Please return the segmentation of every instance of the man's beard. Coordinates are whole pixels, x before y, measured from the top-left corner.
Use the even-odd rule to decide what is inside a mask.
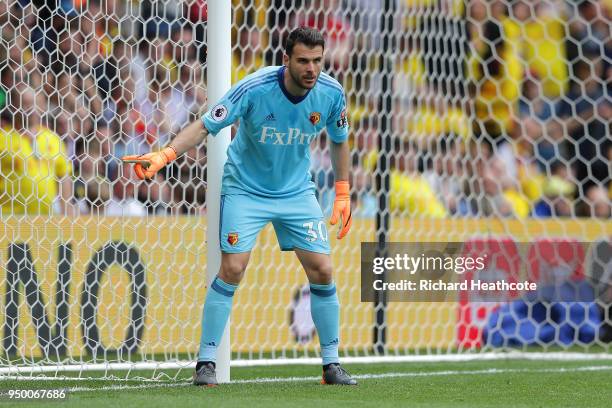
[[[294,82],[295,83],[301,88],[305,90],[307,90],[311,89],[315,86],[316,82],[316,79],[318,79],[318,76],[315,76],[315,80],[312,86],[307,85],[303,83],[301,78],[298,76],[294,75],[294,74],[290,68],[288,70],[290,75]]]

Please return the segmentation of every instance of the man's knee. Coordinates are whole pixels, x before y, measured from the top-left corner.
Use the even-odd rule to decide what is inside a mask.
[[[323,259],[309,266],[310,270],[308,274],[310,278],[311,283],[320,284],[328,284],[332,282],[332,274],[333,270],[332,265],[330,260],[326,259]]]
[[[248,264],[248,257],[236,256],[224,256],[222,259],[219,276],[223,281],[228,283],[237,284],[242,280],[245,271]]]

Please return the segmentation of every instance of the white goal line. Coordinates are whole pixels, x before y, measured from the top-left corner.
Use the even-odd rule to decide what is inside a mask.
[[[346,364],[389,363],[424,363],[511,360],[569,361],[591,361],[612,360],[612,353],[544,352],[491,352],[493,353],[470,354],[424,355],[390,356],[346,357],[341,358],[341,362]],[[145,370],[185,369],[195,367],[195,361],[176,361],[172,362],[150,362],[78,364],[66,364],[31,366],[18,365],[12,366],[0,366],[0,375],[29,374],[67,372],[100,371]],[[300,358],[294,359],[281,358],[275,359],[239,360],[231,361],[231,367],[273,366],[288,365],[321,365],[321,358]]]
[[[448,376],[483,375],[493,375],[515,373],[567,373],[612,371],[612,366],[600,365],[602,366],[583,366],[567,368],[563,367],[553,368],[537,368],[533,369],[521,368],[498,368],[471,370],[452,370],[424,372],[394,372],[374,374],[357,374],[352,377],[358,379],[398,378]],[[123,382],[140,382],[140,384],[123,384],[89,387],[77,386],[66,388],[67,391],[74,392],[115,391],[138,389],[173,387],[186,387],[192,385],[191,380],[187,378],[174,381],[144,380],[115,380]],[[232,380],[229,384],[253,384],[320,381],[320,376],[306,376],[302,377],[264,377],[260,378]],[[0,380],[4,379],[19,380],[44,380],[91,381],[87,378],[59,377],[20,377],[10,376],[4,377],[0,376]]]

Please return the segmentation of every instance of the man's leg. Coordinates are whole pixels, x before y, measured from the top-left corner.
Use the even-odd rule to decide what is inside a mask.
[[[208,290],[203,311],[202,324],[202,333],[199,352],[198,361],[206,361],[215,362],[216,358],[216,350],[228,320],[231,310],[234,293],[243,277],[250,257],[250,252],[245,253],[231,254],[222,253],[222,259],[219,273]]]
[[[332,268],[331,257],[327,254],[312,252],[295,248],[295,252],[303,267],[310,283],[311,303],[311,312],[319,337],[323,368],[323,384],[357,385],[356,381],[352,379],[348,373],[340,367],[338,350],[339,344],[339,303],[335,285],[332,279]]]
[[[332,279],[332,267],[330,255],[306,251],[299,249],[294,250],[303,267],[310,283],[311,303],[311,312],[319,337],[323,365],[334,363],[339,363],[338,351],[339,335],[339,303],[335,285]]]
[[[250,256],[250,252],[236,254],[222,253],[220,272],[208,289],[202,317],[202,331],[198,359],[194,381],[195,385],[216,385],[215,371],[216,352],[229,317],[232,307],[233,295],[244,275]]]
[[[332,264],[330,254],[329,237],[324,217],[320,207],[314,195],[303,195],[284,199],[277,207],[279,209],[273,224],[282,250],[294,250],[304,269],[310,282],[311,302],[311,313],[319,336],[323,366],[323,384],[334,384],[355,385],[356,383],[345,370],[340,367],[338,355],[339,337],[339,303],[335,285],[332,278]]]

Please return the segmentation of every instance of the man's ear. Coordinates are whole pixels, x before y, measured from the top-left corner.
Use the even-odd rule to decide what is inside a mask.
[[[283,65],[288,66],[289,60],[290,59],[288,55],[285,52],[283,55]]]

